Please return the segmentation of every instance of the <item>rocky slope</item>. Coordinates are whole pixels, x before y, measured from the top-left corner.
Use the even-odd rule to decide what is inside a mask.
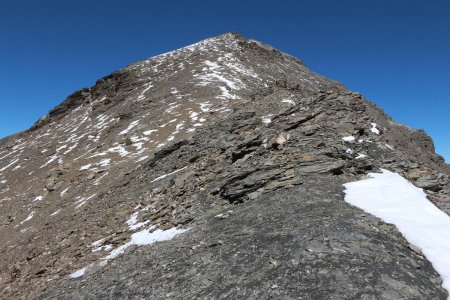
[[[432,140],[423,132],[397,123],[358,93],[350,92],[342,85],[311,72],[302,62],[265,44],[231,33],[205,40],[196,44],[131,65],[99,80],[93,87],[76,91],[28,131],[0,140],[0,247],[3,254],[0,263],[0,289],[4,298],[131,298],[135,297],[168,298],[298,298],[311,299],[336,297],[369,299],[396,298],[446,299],[448,293],[441,287],[438,275],[417,249],[407,243],[395,228],[345,203],[343,199],[343,183],[361,178],[370,171],[386,168],[399,173],[427,191],[430,199],[445,212],[450,213],[449,166],[435,153]],[[181,233],[172,240],[142,247],[133,246],[133,233],[168,233],[177,230]],[[86,273],[76,278],[69,277],[81,269]]]

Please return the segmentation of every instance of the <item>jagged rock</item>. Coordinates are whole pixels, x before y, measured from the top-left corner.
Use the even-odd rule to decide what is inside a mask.
[[[439,182],[429,176],[425,177],[421,177],[417,179],[415,183],[418,187],[435,192],[442,190],[442,188]]]
[[[269,46],[233,33],[206,40],[186,48],[130,65],[97,81],[94,86],[75,92],[27,131],[0,141],[0,251],[7,254],[0,258],[0,289],[5,299],[28,298],[184,298],[346,298],[379,299],[383,297],[445,299],[447,295],[430,263],[409,247],[395,228],[343,202],[343,183],[356,180],[382,168],[398,171],[427,192],[431,200],[444,211],[450,212],[449,166],[435,152],[431,139],[424,133],[396,123],[381,110],[358,93],[350,92],[342,85],[312,72],[300,61]],[[174,228],[190,230],[170,240],[145,247],[128,247],[139,236]],[[113,259],[103,259],[120,247],[127,247],[126,252]],[[67,276],[85,267],[85,274],[73,280]],[[350,144],[342,139],[350,135],[354,138]],[[380,134],[372,132],[374,122]]]

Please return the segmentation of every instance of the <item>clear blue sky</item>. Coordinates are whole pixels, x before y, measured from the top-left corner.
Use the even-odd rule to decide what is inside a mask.
[[[415,128],[424,128],[434,139],[439,153],[450,163],[450,1],[379,0],[375,1],[346,0],[314,1],[251,1],[139,0],[79,0],[75,1],[65,0],[3,0],[0,7],[0,137],[24,130],[77,89],[92,86],[96,80],[132,62],[175,49],[208,37],[231,31],[237,31],[248,37],[268,43],[303,60],[312,70],[343,83],[352,90],[359,91],[380,106],[396,120]]]

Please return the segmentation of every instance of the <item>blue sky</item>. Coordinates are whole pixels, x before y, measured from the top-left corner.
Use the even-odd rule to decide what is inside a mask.
[[[401,0],[355,1],[351,0],[331,1],[257,1],[155,0],[151,1],[135,0],[122,1],[114,0],[41,1],[4,0],[0,7],[0,137],[26,129],[75,90],[93,85],[96,80],[132,62],[175,49],[208,37],[231,31],[237,31],[248,37],[260,40],[302,59],[309,68],[321,74],[344,83],[349,89],[362,92],[366,97],[376,103],[396,120],[415,128],[424,128],[434,139],[438,152],[450,161],[450,1],[427,1]]]

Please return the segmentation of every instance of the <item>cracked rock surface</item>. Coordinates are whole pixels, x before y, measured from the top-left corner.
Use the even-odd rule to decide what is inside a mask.
[[[439,277],[424,258],[408,248],[408,244],[395,228],[343,202],[342,183],[337,177],[328,175],[321,177],[310,177],[303,184],[294,188],[267,193],[255,201],[235,206],[226,219],[208,215],[191,230],[171,241],[146,248],[136,248],[101,270],[85,275],[82,279],[69,281],[62,285],[50,286],[36,298],[56,297],[63,299],[132,298],[173,299],[205,299],[209,298],[224,299],[234,298],[245,299],[299,298],[310,299],[445,299],[447,293],[438,285]]]
[[[447,299],[439,276],[416,248],[405,241],[394,226],[385,223],[344,202],[342,183],[358,180],[383,168],[396,172],[426,191],[430,200],[448,214],[450,210],[450,168],[435,151],[433,142],[423,130],[416,130],[397,123],[359,93],[349,91],[341,84],[309,71],[302,62],[265,44],[230,33],[130,65],[71,95],[28,130],[0,140],[0,252],[0,298],[81,298],[255,298],[316,299],[320,298],[369,299]],[[152,237],[188,229],[169,240],[146,246],[137,237]]]

